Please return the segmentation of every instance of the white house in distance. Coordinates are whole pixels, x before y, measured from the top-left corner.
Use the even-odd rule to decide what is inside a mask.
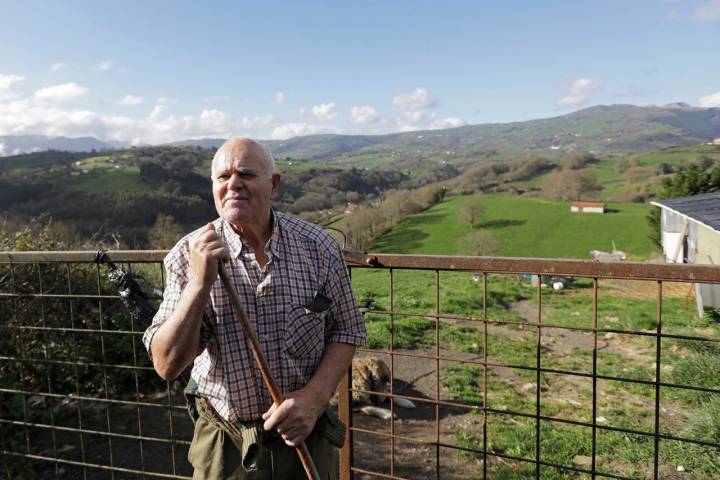
[[[654,201],[650,203],[661,208],[661,242],[666,262],[675,263],[688,263],[708,265],[720,265],[720,192]],[[696,284],[696,295],[698,306],[698,313],[702,314],[703,307],[720,307],[720,285]]]
[[[571,212],[576,213],[605,213],[606,204],[601,202],[589,202],[577,201],[571,203]]]

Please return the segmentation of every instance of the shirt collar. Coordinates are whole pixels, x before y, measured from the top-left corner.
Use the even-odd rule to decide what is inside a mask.
[[[230,254],[234,258],[238,258],[242,253],[248,249],[240,236],[235,232],[230,224],[224,218],[220,218],[220,223],[223,233],[222,235],[224,238]],[[272,230],[271,236],[265,247],[265,251],[270,251],[274,257],[279,257],[281,252],[280,237],[280,223],[277,215],[271,208]]]

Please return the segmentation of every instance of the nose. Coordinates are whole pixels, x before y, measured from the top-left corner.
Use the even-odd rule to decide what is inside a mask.
[[[240,177],[240,174],[237,172],[233,172],[230,177],[227,184],[229,189],[233,189],[233,190],[241,187],[242,185],[244,188],[244,183]]]

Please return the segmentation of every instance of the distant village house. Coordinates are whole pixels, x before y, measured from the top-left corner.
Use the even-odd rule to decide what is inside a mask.
[[[578,201],[571,204],[571,212],[576,213],[605,213],[606,204],[601,202],[584,202]]]
[[[356,211],[359,207],[360,206],[356,203],[353,202],[349,202],[348,201],[347,206],[344,212],[346,214],[350,214]]]

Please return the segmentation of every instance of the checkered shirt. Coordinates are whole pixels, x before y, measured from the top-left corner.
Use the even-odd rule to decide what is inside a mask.
[[[307,384],[317,368],[327,345],[334,342],[361,345],[365,343],[367,334],[351,288],[348,271],[337,242],[319,227],[289,215],[273,211],[273,233],[265,249],[270,262],[261,270],[252,252],[224,219],[217,219],[212,223],[225,241],[232,259],[225,267],[257,337],[270,368],[282,392],[291,392]],[[250,347],[219,278],[213,285],[202,321],[200,340],[191,375],[198,386],[198,395],[207,398],[219,415],[230,422],[256,420],[270,407],[272,401],[253,358]],[[163,260],[167,278],[162,302],[150,326],[142,337],[149,353],[152,337],[158,328],[172,313],[189,278],[189,240],[205,228],[194,231],[181,239]],[[331,306],[323,313],[313,313],[306,308],[318,292],[331,299]]]

